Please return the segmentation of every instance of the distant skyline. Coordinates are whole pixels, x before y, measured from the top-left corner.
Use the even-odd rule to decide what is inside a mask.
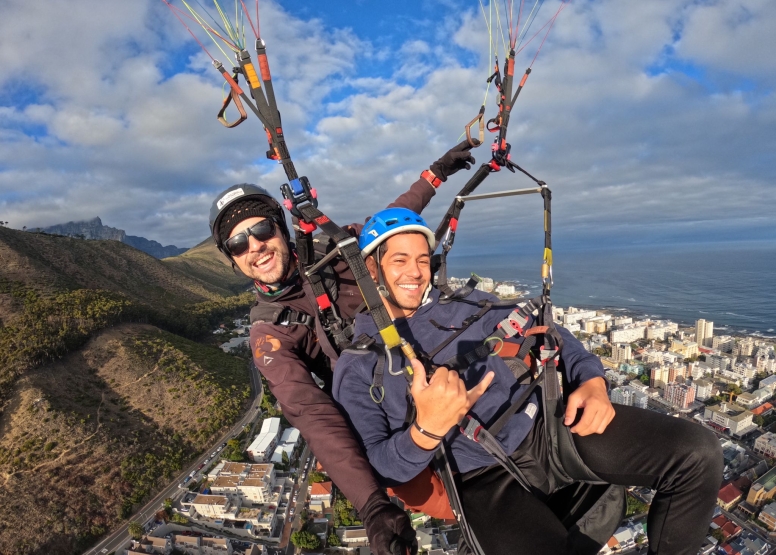
[[[553,189],[553,234],[557,244],[576,249],[725,241],[776,241],[776,170],[773,160],[776,149],[776,3],[766,0],[616,2],[612,0],[573,0],[558,18],[514,111],[509,135],[514,159]],[[214,118],[222,99],[222,80],[190,36],[160,0],[28,3],[20,0],[0,0],[0,218],[18,229],[101,217],[104,224],[168,245],[190,247],[207,237],[208,208],[217,192],[234,183],[255,182],[276,193],[284,179],[280,167],[264,158],[267,141],[255,117],[233,131],[221,127]],[[289,145],[297,167],[319,190],[322,210],[343,224],[361,220],[403,192],[429,164],[455,143],[481,105],[491,65],[487,29],[478,0],[404,0],[388,3],[373,0],[261,1],[261,22]],[[471,203],[464,211],[456,247],[465,253],[535,240],[541,236],[541,201],[537,196]],[[444,184],[424,215],[434,227],[467,176],[464,171]],[[484,182],[482,192],[530,186],[529,181],[504,171]],[[552,16],[560,2],[546,0],[536,20],[536,29]],[[531,43],[515,63],[519,74],[529,64],[539,44]],[[493,88],[487,102],[487,118],[496,114]],[[479,163],[488,159],[487,145],[473,152]]]

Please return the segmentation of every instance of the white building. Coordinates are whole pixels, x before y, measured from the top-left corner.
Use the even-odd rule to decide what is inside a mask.
[[[277,446],[280,433],[280,418],[268,418],[263,421],[261,430],[247,450],[248,455],[251,460],[255,462],[267,462],[274,452]]]
[[[669,336],[677,332],[678,330],[678,324],[670,321],[657,321],[652,325],[647,327],[646,334],[646,339],[657,339],[664,341]]]
[[[211,492],[215,494],[227,494],[240,499],[240,504],[258,504],[279,502],[278,496],[273,490],[275,486],[275,469],[273,464],[251,464],[228,462],[213,476],[209,474]]]
[[[754,444],[753,449],[754,452],[767,456],[771,458],[776,458],[776,434],[770,432],[766,432],[757,438]]]
[[[626,343],[621,343],[619,344],[615,344],[612,349],[612,358],[615,362],[619,363],[626,362],[632,359],[632,350],[630,344]]]
[[[646,325],[638,325],[630,324],[620,329],[614,329],[610,331],[610,341],[612,344],[621,343],[629,343],[645,338],[646,329]]]
[[[645,393],[630,386],[621,386],[611,390],[610,395],[612,403],[630,406],[635,406],[639,408],[647,408],[648,397]]]
[[[293,460],[293,455],[300,438],[299,430],[295,428],[289,428],[284,431],[276,448],[271,458],[271,462],[281,464],[283,461],[283,453],[285,453],[289,462]]]
[[[712,396],[713,387],[713,383],[709,380],[703,379],[693,380],[693,386],[695,389],[695,398],[699,401],[704,401],[708,399]]]
[[[740,356],[747,357],[752,356],[755,346],[753,338],[749,337],[746,337],[737,341],[733,349],[733,354],[736,356]]]
[[[500,284],[495,288],[495,293],[502,296],[514,296],[516,293],[515,286],[507,284]]]
[[[487,277],[483,277],[480,282],[477,283],[476,288],[478,290],[486,292],[492,292],[494,288],[494,279]]]
[[[721,352],[726,353],[731,353],[733,349],[735,341],[731,336],[725,335],[713,337],[712,344],[712,348]]]
[[[754,427],[752,421],[753,413],[736,404],[732,403],[723,402],[719,404],[711,406],[705,408],[704,417],[707,421],[721,429],[729,429],[731,434],[738,434],[750,428]]]
[[[238,507],[233,507],[229,497],[222,495],[208,495],[200,494],[191,502],[191,507],[200,515],[207,518],[234,518],[238,510]]]
[[[713,322],[702,319],[696,321],[696,343],[702,347],[709,347],[713,345]]]

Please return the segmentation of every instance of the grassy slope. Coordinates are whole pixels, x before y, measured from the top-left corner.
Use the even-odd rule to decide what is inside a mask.
[[[67,554],[83,551],[97,537],[117,524],[134,501],[140,501],[145,493],[170,480],[187,460],[209,446],[215,433],[234,420],[247,404],[249,384],[246,362],[223,353],[218,349],[194,343],[147,325],[123,324],[97,334],[79,351],[25,374],[17,383],[8,408],[0,419],[0,543],[10,552],[22,554]]]
[[[165,263],[118,241],[86,241],[72,238],[22,232],[0,227],[0,276],[10,281],[22,282],[39,291],[54,291],[87,288],[121,292],[130,298],[150,305],[177,306],[214,299],[235,294],[233,290],[216,279],[205,281],[196,274],[196,254],[190,257],[189,267],[195,271],[194,275],[187,274],[184,268],[176,268],[175,264]]]
[[[250,285],[250,280],[241,274],[237,275],[225,258],[216,248],[212,240],[209,238],[181,255],[164,259],[163,262],[169,266],[191,277],[207,284],[215,284],[234,293],[244,292]]]
[[[211,259],[205,244],[193,250],[182,264],[174,258],[160,261],[127,245],[112,241],[88,241],[20,232],[0,227],[0,444],[0,543],[16,554],[79,553],[131,512],[133,504],[139,503],[212,441],[214,433],[232,423],[244,409],[249,390],[246,362],[147,325],[125,322],[159,322],[194,336],[211,326],[212,320],[250,303],[250,294],[235,298],[234,292],[242,289],[228,267]]]

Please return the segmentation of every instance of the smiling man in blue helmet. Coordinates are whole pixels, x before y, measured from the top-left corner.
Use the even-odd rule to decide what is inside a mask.
[[[523,314],[515,305],[501,306],[495,297],[475,290],[466,295],[443,298],[432,285],[431,262],[435,236],[419,215],[398,207],[377,213],[363,228],[359,243],[372,278],[380,286],[385,303],[402,338],[407,340],[421,359],[406,360],[400,351],[384,349],[373,320],[366,314],[356,315],[354,347],[343,352],[335,368],[333,396],[348,415],[358,438],[384,486],[394,486],[412,481],[428,467],[442,442],[458,481],[461,504],[466,519],[485,555],[550,555],[597,553],[619,524],[622,512],[601,510],[607,503],[623,505],[622,487],[607,484],[644,486],[657,490],[648,515],[649,554],[695,555],[708,529],[722,475],[721,447],[713,433],[691,422],[628,406],[613,407],[608,398],[602,363],[565,329],[534,325],[533,306]],[[564,414],[547,413],[556,367],[536,360],[528,365],[509,365],[502,352],[512,347],[518,355],[512,363],[522,360],[522,346],[535,336],[557,332],[559,357],[557,369],[570,389]],[[568,468],[558,470],[558,443],[548,440],[550,423],[564,431],[577,462],[584,466],[585,478],[571,476]],[[606,490],[591,490],[570,504],[568,495],[580,481]],[[493,336],[504,326],[519,332],[499,334],[499,347]],[[540,357],[555,357],[537,346]]]
[[[336,328],[322,321],[318,303],[308,281],[299,276],[294,244],[291,242],[282,207],[265,189],[249,184],[232,186],[217,197],[211,208],[210,223],[212,236],[219,250],[244,274],[254,281],[258,301],[252,308],[250,341],[254,363],[266,379],[273,394],[278,400],[288,421],[299,430],[335,484],[354,505],[364,523],[372,551],[379,555],[401,554],[418,551],[414,531],[405,512],[392,503],[380,488],[367,461],[344,418],[330,397],[332,379],[331,364],[339,355],[340,345],[352,335],[352,319],[361,306],[362,298],[352,273],[343,259],[336,259],[321,270],[328,298],[338,320]],[[469,169],[474,160],[469,151],[468,143],[464,141],[430,166],[412,186],[391,205],[422,210],[434,196],[436,188],[451,175],[462,169]],[[356,238],[362,225],[353,224],[344,228]],[[313,377],[313,373],[325,383],[320,389]],[[325,241],[317,241],[323,249],[328,245]]]

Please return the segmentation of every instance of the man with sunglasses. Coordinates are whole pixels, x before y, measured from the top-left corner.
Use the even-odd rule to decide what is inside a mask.
[[[298,272],[294,245],[291,241],[282,206],[264,189],[248,183],[231,187],[219,195],[211,207],[210,218],[211,233],[218,249],[256,285],[257,301],[251,311],[250,344],[255,365],[266,379],[273,394],[278,400],[288,421],[299,430],[316,456],[338,487],[357,509],[366,529],[371,549],[378,555],[415,553],[417,549],[414,530],[406,513],[390,502],[375,478],[370,465],[348,425],[331,398],[332,368],[339,354],[334,341],[321,324],[317,303],[310,287],[303,282]],[[434,196],[436,187],[460,169],[468,169],[475,162],[465,141],[449,151],[426,170],[416,182],[389,207],[403,207],[419,213]],[[353,275],[344,260],[336,259],[322,272],[331,304],[338,316],[346,323],[352,320],[363,302]],[[344,228],[357,238],[363,224],[352,224]],[[323,388],[318,387],[312,372],[325,383]]]

